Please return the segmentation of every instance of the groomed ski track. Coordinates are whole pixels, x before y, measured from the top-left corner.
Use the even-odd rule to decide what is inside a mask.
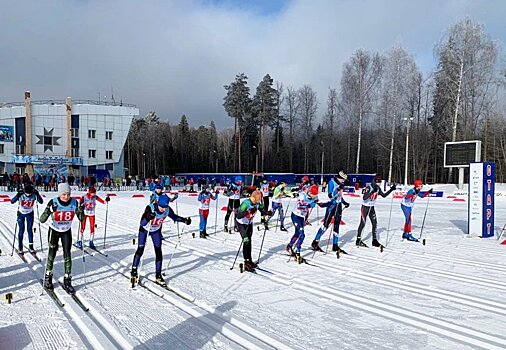
[[[81,252],[73,248],[73,283],[80,297],[91,310],[85,314],[60,287],[55,288],[66,305],[61,310],[83,342],[85,347],[96,347],[85,340],[90,333],[106,340],[100,346],[119,348],[160,348],[163,338],[159,334],[172,328],[163,326],[167,313],[185,314],[178,322],[194,319],[214,336],[210,342],[202,343],[202,348],[302,348],[306,349],[319,348],[329,339],[297,339],[297,330],[290,323],[284,326],[273,316],[274,326],[263,325],[255,321],[253,312],[232,316],[220,309],[220,298],[210,298],[183,276],[195,268],[220,270],[232,280],[229,287],[224,290],[225,295],[239,291],[248,284],[271,283],[278,290],[283,290],[288,299],[299,292],[314,297],[315,307],[331,304],[343,308],[345,314],[358,311],[372,315],[379,321],[388,319],[395,324],[404,324],[403,331],[413,329],[415,336],[432,335],[440,338],[438,344],[449,344],[450,348],[475,349],[501,349],[506,347],[506,339],[496,323],[491,327],[485,327],[487,314],[494,314],[499,319],[506,320],[506,307],[499,301],[483,297],[484,291],[489,291],[491,296],[506,290],[506,273],[500,265],[475,258],[485,251],[500,256],[500,251],[489,248],[479,249],[471,244],[462,243],[473,256],[468,258],[440,254],[434,249],[427,253],[421,244],[400,243],[398,231],[383,254],[376,248],[353,248],[349,237],[344,248],[350,253],[337,260],[334,253],[323,255],[318,253],[311,259],[312,251],[307,249],[320,223],[313,218],[311,232],[307,233],[302,253],[314,266],[286,263],[288,257],[284,252],[284,247],[293,233],[290,222],[288,233],[267,231],[260,264],[271,273],[258,270],[258,275],[229,270],[240,242],[238,233],[228,234],[219,230],[207,240],[190,238],[192,231],[198,233],[198,219],[195,215],[196,208],[180,197],[179,210],[181,216],[192,216],[193,223],[189,228],[180,223],[181,241],[165,277],[174,294],[154,284],[152,244],[148,241],[144,256],[145,287],[130,288],[128,277],[135,246],[131,244],[131,238],[136,236],[141,208],[131,216],[122,216],[120,223],[108,221],[107,258],[98,254],[85,257],[90,270],[86,272],[87,288],[82,289]],[[163,270],[172,255],[177,238],[176,225],[169,220],[164,226]],[[373,296],[378,287],[401,298],[413,298],[413,307],[408,309],[405,303],[387,303]],[[437,316],[424,312],[431,303],[448,306],[456,312]],[[15,217],[15,206],[5,207],[5,213],[0,216],[2,230],[14,230],[13,226],[4,224],[8,218]],[[257,258],[263,231],[256,231],[256,223],[253,235],[253,259]],[[429,232],[427,242],[431,247],[440,249],[457,244],[435,241]],[[477,324],[468,324],[465,319],[452,319],[452,315],[464,314],[470,309]],[[29,254],[25,254],[30,264],[25,264],[17,257],[21,266],[41,265],[32,271],[43,270],[43,265],[35,261]],[[128,204],[115,201],[116,213],[131,211]],[[60,248],[55,264],[55,276],[61,276],[61,252]],[[351,236],[355,223],[342,227],[341,236]],[[313,327],[324,326],[306,324],[302,316],[294,315],[293,323]],[[474,272],[477,265],[490,271],[485,278]],[[466,286],[466,292],[444,285],[448,279],[455,285]],[[214,216],[210,215],[207,233],[214,233]],[[120,305],[126,303],[132,306],[131,315],[126,315]],[[97,212],[97,223],[100,229],[104,224],[104,214]],[[2,236],[3,246],[10,247],[12,237]],[[193,348],[181,337],[179,348]],[[418,279],[405,278],[406,273],[422,276],[423,282]],[[467,292],[473,284],[479,289],[477,295]],[[155,319],[149,311],[154,307],[161,311]],[[138,324],[154,324],[151,332]],[[405,257],[409,264],[397,261],[394,256]],[[97,281],[105,278],[115,282],[108,285]],[[106,271],[94,269],[93,265],[107,266]],[[91,319],[93,314],[100,314],[105,320]],[[328,231],[322,238],[322,245],[325,249]],[[43,224],[43,237],[47,237],[47,227]],[[39,257],[45,262],[46,255],[39,252]],[[72,304],[74,315],[66,310]],[[222,215],[218,220],[218,228],[223,222]],[[266,343],[259,340],[268,335]],[[100,239],[97,248],[103,249]],[[315,277],[309,280],[307,272]]]

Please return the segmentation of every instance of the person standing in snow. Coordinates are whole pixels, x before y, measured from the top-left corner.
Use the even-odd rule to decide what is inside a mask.
[[[191,225],[191,217],[184,218],[177,215],[173,212],[169,205],[169,197],[163,193],[158,199],[156,203],[152,203],[147,206],[141,218],[138,235],[138,246],[134,255],[131,273],[131,278],[138,279],[138,267],[142,256],[144,252],[144,248],[146,243],[148,234],[151,236],[155,252],[155,273],[156,283],[166,288],[166,283],[161,274],[163,257],[162,252],[162,236],[161,232],[163,222],[167,217],[171,218],[174,222],[182,222],[187,225]]]
[[[282,198],[293,195],[293,193],[286,189],[286,181],[282,180],[279,185],[275,187],[272,202],[272,208],[273,216],[276,211],[279,211],[278,215],[280,220],[280,231],[287,231],[284,225],[284,212],[282,202]]]
[[[295,232],[286,248],[286,249],[290,254],[295,256],[297,262],[301,263],[305,261],[300,255],[301,247],[305,238],[304,227],[306,224],[306,219],[309,215],[310,211],[318,204],[320,207],[324,207],[325,205],[318,202],[318,185],[313,185],[309,187],[305,187],[299,194],[299,195],[296,207],[292,212],[291,216],[292,222],[295,228]],[[295,250],[293,249],[295,245]]]
[[[251,253],[252,247],[251,240],[253,232],[253,224],[252,222],[257,211],[260,211],[261,215],[266,216],[272,216],[272,212],[264,209],[262,202],[263,196],[259,190],[255,190],[251,195],[249,199],[244,200],[236,211],[236,221],[239,232],[242,238],[243,247],[244,267],[246,271],[254,272],[257,265],[252,260]]]
[[[219,192],[217,189],[213,195],[210,191],[210,186],[204,186],[204,188],[201,192],[198,197],[198,201],[200,202],[200,207],[199,211],[200,221],[199,227],[200,233],[200,238],[205,238],[209,236],[206,232],[207,220],[209,213],[210,204],[211,200],[217,200]]]
[[[396,189],[395,183],[385,194],[381,189],[379,185],[382,181],[381,176],[377,174],[375,177],[374,182],[370,184],[363,189],[363,201],[361,209],[361,220],[358,229],[356,242],[356,246],[360,246],[367,247],[367,245],[362,241],[361,236],[362,231],[366,224],[366,220],[369,215],[370,219],[372,224],[372,246],[376,247],[380,247],[382,246],[377,239],[377,219],[375,211],[375,204],[378,194],[384,198]]]
[[[80,222],[84,220],[83,205],[78,204],[77,200],[71,197],[71,190],[68,183],[60,183],[58,186],[58,197],[51,199],[48,203],[40,218],[40,222],[44,223],[51,217],[51,221],[49,225],[48,240],[49,245],[44,283],[44,287],[49,290],[53,289],[52,277],[53,266],[58,247],[58,243],[61,239],[63,250],[65,274],[64,275],[64,287],[68,293],[74,294],[75,290],[71,284],[71,276],[72,260],[71,256],[72,236],[71,228],[74,217],[76,216]]]
[[[227,232],[232,233],[232,229],[228,229],[228,224],[231,213],[238,208],[239,208],[242,188],[242,176],[235,176],[235,183],[232,183],[228,186],[227,191],[229,198],[224,224],[224,231]],[[234,227],[235,229],[235,222]]]
[[[25,184],[24,189],[20,187],[15,196],[11,199],[11,203],[13,204],[19,201],[17,215],[18,237],[18,252],[23,255],[23,238],[25,230],[25,219],[26,221],[26,228],[28,235],[29,247],[29,251],[33,253],[35,252],[33,242],[34,205],[36,201],[41,204],[44,202],[38,191],[34,188],[32,184]]]
[[[405,217],[405,221],[404,230],[402,237],[403,239],[407,239],[409,241],[413,241],[418,242],[418,239],[414,237],[411,233],[412,214],[412,210],[414,206],[414,203],[417,197],[423,198],[429,195],[433,192],[432,188],[425,192],[420,192],[423,186],[423,182],[420,180],[414,180],[414,187],[409,190],[403,198],[401,202],[401,208]]]
[[[261,184],[260,185],[260,191],[262,192],[263,196],[263,208],[266,210],[270,209],[269,208],[269,201],[270,187],[266,177],[264,177]],[[268,217],[266,216],[262,216],[261,221],[264,225],[265,226],[265,230],[268,230]]]
[[[343,198],[344,184],[348,176],[341,170],[336,176],[329,181],[328,186],[328,196],[330,200],[330,205],[327,206],[323,222],[318,231],[311,245],[314,251],[323,251],[319,245],[320,240],[322,236],[327,230],[333,220],[334,220],[333,229],[333,242],[332,251],[346,254],[339,246],[339,229],[343,210],[343,206],[348,209],[349,205]]]
[[[86,221],[89,220],[90,227],[90,231],[89,248],[96,249],[93,239],[94,239],[95,227],[95,210],[97,201],[103,204],[110,201],[110,197],[106,195],[105,201],[96,194],[96,190],[94,186],[88,187],[88,192],[81,199],[81,203],[84,207],[84,218],[81,223],[80,228],[80,233],[76,245],[78,248],[83,249],[84,232],[86,227]]]

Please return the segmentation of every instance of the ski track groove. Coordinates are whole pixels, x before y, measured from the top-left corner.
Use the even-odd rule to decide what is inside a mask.
[[[257,348],[261,349],[266,347],[271,347],[269,341],[276,344],[276,340],[264,333],[260,334],[259,330],[250,329],[246,330],[243,328],[248,326],[240,321],[234,321],[233,317],[230,321],[220,316],[213,313],[214,309],[202,302],[194,300],[193,305],[191,306],[186,306],[180,303],[174,302],[174,298],[170,298],[169,291],[162,288],[159,288],[154,285],[150,287],[157,289],[163,296],[162,300],[164,300],[191,316],[196,316],[194,309],[196,306],[207,314],[212,315],[212,318],[218,318],[224,324],[220,327],[216,327],[205,322],[202,322],[208,327],[223,335],[226,338],[235,343],[241,344],[241,338],[243,342],[242,344],[248,344],[252,348]],[[102,261],[106,264],[110,264],[111,261],[106,257],[96,254],[98,255],[93,256]],[[252,338],[256,341],[262,343],[262,348],[250,342],[247,338]],[[115,263],[120,265],[124,268],[126,268],[125,263],[119,261]],[[176,294],[178,298],[187,302],[192,302],[188,300]],[[289,348],[278,342],[278,348]],[[115,268],[114,268],[114,262],[111,267],[118,273],[123,274]],[[232,329],[227,331],[227,324]],[[240,335],[241,332],[246,334],[247,336]],[[109,251],[110,257],[114,252]],[[217,323],[212,320],[213,325]],[[143,280],[148,278],[144,276]],[[263,339],[268,339],[268,342],[267,342]],[[239,343],[237,338],[240,338]],[[123,232],[125,229],[123,226]]]
[[[472,346],[477,346],[487,349],[504,349],[506,346],[506,339],[480,331],[470,329],[430,316],[422,315],[418,313],[395,306],[384,304],[362,297],[360,302],[356,302],[356,295],[326,287],[319,286],[311,282],[298,279],[292,277],[290,285],[294,288],[301,289],[321,297],[328,298],[329,296],[336,302],[343,303],[343,299],[347,301],[345,304],[384,317],[413,326],[420,328],[426,331],[441,335]],[[270,270],[274,275],[258,270],[258,274],[271,280],[279,282],[286,279],[282,273]],[[215,260],[218,259],[206,257],[209,252],[204,253],[200,248],[191,247],[182,247],[182,249],[194,251],[197,256]],[[220,253],[211,250],[212,253]]]
[[[55,292],[59,298],[66,306],[58,308],[66,317],[72,327],[80,337],[84,337],[83,342],[88,343],[97,349],[104,349],[103,345],[100,341],[96,339],[96,330],[103,334],[101,335],[114,346],[120,346],[125,349],[131,349],[132,347],[126,339],[113,328],[109,324],[96,310],[96,309],[87,302],[80,293],[78,295],[83,303],[90,309],[87,313],[77,305],[65,291],[55,288]],[[30,269],[32,274],[36,277],[37,285],[39,285],[39,279],[43,277],[37,275],[37,269],[40,268],[44,271],[44,267],[45,259],[40,262],[27,253],[28,260],[28,264],[23,263]],[[9,227],[5,222],[3,217],[0,217],[0,224],[8,231],[0,230],[0,232],[8,242],[7,232],[13,232],[13,228]],[[93,330],[83,319],[89,320],[93,326]],[[42,290],[42,286],[39,286],[43,296],[47,296],[46,292]],[[54,282],[56,287],[56,279]]]
[[[370,263],[376,265],[380,265],[387,266],[409,271],[421,273],[420,272],[435,276],[452,279],[460,282],[476,284],[486,287],[491,287],[506,290],[506,283],[501,281],[484,278],[465,275],[458,273],[449,272],[427,267],[414,267],[395,262],[384,261],[383,259],[376,258],[368,256],[359,256],[355,254],[350,254],[346,256],[346,258],[362,262]],[[281,241],[275,238],[269,240],[281,244],[286,244],[286,241]],[[377,248],[361,248],[372,250]],[[390,251],[390,248],[385,248],[385,251]],[[479,263],[475,261],[474,266],[478,265]]]

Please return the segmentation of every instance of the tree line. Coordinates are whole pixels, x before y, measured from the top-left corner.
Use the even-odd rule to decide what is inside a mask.
[[[224,87],[223,108],[233,120],[233,128],[225,128],[218,132],[213,121],[208,126],[190,127],[187,118],[184,114],[176,126],[162,120],[153,112],[133,122],[125,146],[125,165],[131,174],[154,175],[181,172],[249,172],[257,170],[261,172],[334,173],[341,169],[351,173],[379,173],[389,181],[402,182],[406,176],[409,183],[418,178],[428,182],[455,182],[455,173],[443,167],[443,148],[446,141],[482,140],[482,161],[496,161],[497,181],[504,182],[506,174],[506,132],[504,108],[506,73],[501,58],[499,45],[485,31],[483,26],[467,18],[450,27],[433,49],[438,63],[435,70],[424,74],[417,65],[415,58],[399,44],[382,54],[358,48],[344,64],[338,87],[329,87],[325,105],[319,105],[316,91],[309,84],[299,87],[285,86],[266,73],[252,96],[246,73],[239,73],[232,82]],[[405,168],[406,152],[409,160]]]

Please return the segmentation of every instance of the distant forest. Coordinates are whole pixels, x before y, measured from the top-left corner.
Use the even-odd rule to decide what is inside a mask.
[[[133,121],[125,147],[125,165],[133,175],[173,174],[177,172],[252,172],[257,168],[261,172],[330,173],[343,169],[349,173],[380,173],[387,181],[404,182],[406,147],[408,141],[408,180],[420,179],[433,183],[456,182],[456,171],[443,168],[443,145],[450,141],[482,140],[482,161],[496,161],[497,182],[506,182],[506,143],[505,102],[506,72],[500,46],[485,31],[482,25],[466,19],[450,27],[433,49],[438,63],[435,71],[423,75],[413,56],[401,46],[395,46],[383,54],[360,49],[354,52],[342,68],[341,80],[337,88],[329,88],[325,106],[319,105],[316,93],[311,86],[292,87],[276,81],[269,74],[265,75],[253,94],[248,86],[248,76],[243,73],[237,74],[234,80],[224,87],[223,108],[231,118],[231,127],[218,132],[214,123],[196,128],[190,127],[187,117],[183,115],[176,126],[161,120],[154,112]]]

